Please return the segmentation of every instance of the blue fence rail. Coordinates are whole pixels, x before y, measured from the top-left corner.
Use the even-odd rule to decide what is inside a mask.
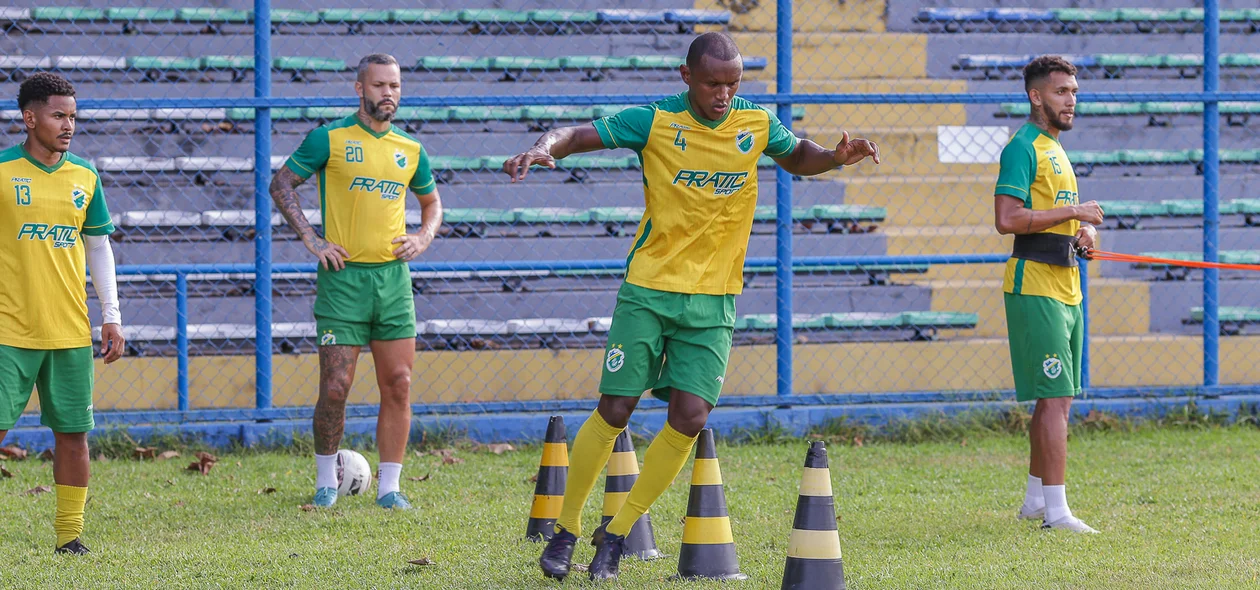
[[[303,409],[272,408],[271,325],[273,272],[314,272],[315,264],[276,264],[272,262],[268,166],[255,166],[255,255],[254,264],[136,265],[118,267],[119,274],[175,274],[177,296],[177,342],[179,358],[179,403],[177,412],[118,411],[102,414],[102,423],[181,422],[199,420],[273,420],[305,416]],[[255,274],[256,384],[255,408],[236,410],[189,410],[188,405],[188,345],[187,322],[188,274],[221,272]],[[994,393],[961,392],[957,393],[847,394],[842,396],[792,395],[792,268],[805,265],[976,264],[1004,262],[1007,255],[864,256],[793,258],[791,228],[792,176],[778,169],[777,182],[776,258],[749,259],[748,265],[776,266],[777,325],[776,342],[777,360],[776,396],[747,396],[724,400],[724,405],[771,407],[785,404],[784,396],[791,396],[790,405],[884,403],[916,401],[941,402],[994,399]],[[1205,0],[1203,92],[1125,92],[1080,94],[1081,102],[1197,102],[1203,104],[1204,261],[1217,261],[1219,248],[1219,103],[1223,101],[1260,101],[1260,92],[1220,92],[1219,87],[1219,0]],[[271,97],[271,36],[269,0],[254,1],[254,98],[89,99],[80,100],[81,108],[106,109],[205,108],[243,107],[255,109],[255,159],[261,163],[271,157],[271,108],[322,106],[358,106],[355,97]],[[777,93],[743,95],[753,102],[776,105],[782,122],[791,125],[791,106],[811,104],[988,104],[1025,101],[1024,93],[853,94],[849,93],[800,94],[792,92],[792,1],[777,2]],[[400,106],[494,106],[640,104],[661,98],[656,95],[610,94],[602,95],[418,96],[403,98]],[[1219,327],[1218,274],[1210,269],[1203,274],[1203,387],[1170,389],[1163,392],[1209,395],[1260,392],[1260,386],[1225,388],[1219,386]],[[624,268],[624,260],[559,260],[536,262],[412,262],[412,271],[507,271]],[[419,413],[451,413],[570,410],[590,408],[594,402],[552,402],[416,404]],[[1148,395],[1152,390],[1090,390],[1091,397]],[[1089,338],[1086,330],[1083,384],[1089,387]],[[351,417],[373,415],[373,407],[350,408]],[[1088,323],[1088,276],[1082,271],[1082,288],[1086,293],[1086,319]],[[34,425],[34,418],[27,416],[18,425]]]

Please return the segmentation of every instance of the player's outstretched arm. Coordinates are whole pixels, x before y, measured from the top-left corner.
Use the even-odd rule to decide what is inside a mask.
[[[809,140],[801,140],[790,154],[774,160],[783,168],[796,176],[811,176],[821,174],[841,166],[855,164],[869,157],[877,164],[882,163],[878,147],[875,142],[859,138],[851,139],[845,130],[841,141],[834,150],[829,150]]]
[[[1085,224],[1094,225],[1102,224],[1103,219],[1103,210],[1095,200],[1075,205],[1046,210],[1034,210],[1026,208],[1021,199],[1008,195],[1001,194],[995,196],[995,227],[1000,234],[1028,234],[1042,232],[1067,221],[1078,220]]]
[[[317,256],[325,269],[340,270],[345,267],[345,259],[349,257],[348,252],[339,245],[330,243],[316,233],[301,208],[296,188],[306,180],[286,167],[281,168],[273,177],[269,190],[275,204],[290,226],[298,235],[308,250]]]
[[[555,161],[576,153],[590,152],[605,148],[598,132],[592,124],[559,128],[548,131],[528,150],[505,161],[502,169],[511,179],[513,183],[523,180],[528,173],[529,168],[534,165],[545,166],[551,169],[556,167]]]

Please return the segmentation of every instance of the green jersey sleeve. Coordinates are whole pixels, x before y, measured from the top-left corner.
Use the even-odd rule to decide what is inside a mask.
[[[328,130],[322,126],[310,131],[298,148],[285,163],[286,167],[303,179],[309,178],[317,171],[325,166],[329,158],[329,145]]]
[[[84,235],[103,236],[111,234],[115,229],[107,205],[99,173],[98,172],[93,196],[87,207],[86,217],[81,231]]]
[[[430,161],[426,151],[423,146],[419,147],[419,160],[417,168],[410,183],[410,188],[416,193],[420,195],[426,195],[436,191],[436,186],[435,179],[432,173]]]
[[[800,141],[781,121],[775,114],[767,109],[767,113],[769,117],[768,142],[762,153],[772,158],[777,158],[785,156],[793,152]]]
[[[651,106],[639,106],[626,109],[613,116],[596,119],[593,124],[598,133],[605,148],[609,149],[624,148],[640,151],[646,146],[651,129],[655,114],[655,108]]]
[[[1000,168],[994,194],[1011,196],[1020,199],[1025,203],[1025,207],[1031,207],[1031,187],[1036,175],[1036,155],[1032,143],[1016,140],[1007,144],[1000,155]]]

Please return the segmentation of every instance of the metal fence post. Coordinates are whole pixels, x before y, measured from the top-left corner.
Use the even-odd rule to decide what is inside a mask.
[[[254,169],[255,191],[255,280],[254,284],[256,336],[255,344],[256,384],[256,409],[266,409],[272,406],[272,342],[271,323],[272,319],[271,240],[271,206],[268,188],[270,179],[271,125],[271,108],[263,106],[255,110],[255,164]],[[254,56],[254,94],[256,98],[269,98],[271,89],[270,37],[271,33],[270,0],[254,0],[254,33],[255,37]]]
[[[1219,131],[1219,103],[1214,96],[1207,96],[1204,104],[1203,161],[1204,214],[1203,237],[1203,261],[1217,262],[1219,254]],[[1204,387],[1219,385],[1219,274],[1217,269],[1204,269],[1203,302],[1203,353]],[[1204,93],[1216,93],[1219,89],[1219,0],[1205,0],[1204,63]]]
[[[176,296],[177,318],[176,334],[177,354],[178,411],[183,412],[189,411],[189,355],[188,320],[188,289],[187,274],[179,270],[176,274]]]
[[[776,336],[777,362],[777,394],[782,396],[791,395],[793,390],[793,340],[792,317],[793,280],[792,259],[792,190],[793,184],[792,175],[780,167],[776,167],[777,212],[776,217],[776,277],[777,313]],[[776,93],[780,95],[790,94],[792,90],[792,59],[793,25],[791,0],[777,0],[776,42]],[[777,103],[777,114],[782,124],[791,129],[792,121],[792,105],[788,103]]]

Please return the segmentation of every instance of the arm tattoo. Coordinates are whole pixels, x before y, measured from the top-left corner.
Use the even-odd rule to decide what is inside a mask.
[[[269,192],[278,209],[290,226],[298,235],[304,244],[311,245],[317,244],[321,239],[316,233],[301,208],[296,187],[306,181],[286,167],[282,167],[275,175],[270,185]]]
[[[323,346],[319,348],[320,370],[319,396],[314,412],[313,425],[315,448],[316,454],[327,455],[335,453],[343,436],[344,430],[346,400],[353,383],[355,369],[360,350],[358,346]]]

